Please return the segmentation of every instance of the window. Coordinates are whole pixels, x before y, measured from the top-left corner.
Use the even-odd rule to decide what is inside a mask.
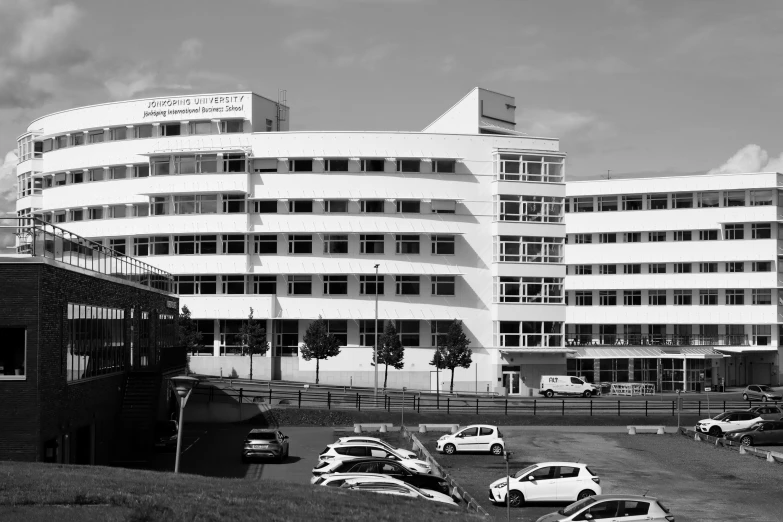
[[[294,254],[312,254],[312,235],[289,235],[289,253]]]
[[[768,272],[772,271],[772,263],[769,261],[761,261],[757,262],[752,262],[752,272]]]
[[[725,289],[725,305],[744,305],[744,289]]]
[[[431,293],[435,296],[455,296],[455,276],[431,276]]]
[[[103,219],[104,217],[104,209],[102,208],[90,208],[89,211],[89,220]]]
[[[592,234],[575,234],[574,237],[574,243],[577,244],[591,244],[592,242]]]
[[[718,270],[718,263],[716,262],[712,262],[708,263],[699,263],[699,269],[701,273],[716,273]]]
[[[419,254],[420,250],[419,235],[396,235],[396,254]]]
[[[668,209],[668,204],[667,202],[668,198],[668,194],[647,194],[647,208],[651,210],[664,209]]]
[[[197,214],[217,214],[217,195],[183,195],[181,196],[174,196],[174,213],[178,215]]]
[[[498,236],[495,244],[494,259],[499,262],[528,263],[563,263],[562,251],[563,239],[550,237],[516,236]]]
[[[673,290],[674,301],[674,305],[683,306],[688,306],[692,305],[692,290]]]
[[[246,205],[245,196],[240,194],[222,194],[223,210],[224,213],[246,213]]]
[[[242,154],[224,154],[223,159],[223,172],[229,173],[233,173],[235,172],[240,173],[246,171],[245,162],[245,156]]]
[[[127,178],[127,174],[128,174],[126,166],[115,166],[107,169],[108,171],[108,179],[116,180],[119,179],[123,179]]]
[[[674,241],[691,241],[692,239],[692,231],[674,231]]]
[[[257,200],[253,201],[254,209],[254,213],[278,213],[278,204],[277,200]]]
[[[624,274],[641,274],[641,264],[624,264]]]
[[[593,296],[592,291],[575,291],[575,306],[593,306]]]
[[[179,255],[208,254],[217,254],[217,235],[174,235],[174,254]]]
[[[196,174],[196,155],[185,155],[183,156],[174,156],[174,174]]]
[[[618,196],[599,196],[598,199],[598,210],[602,212],[613,211],[618,211]]]
[[[330,159],[325,159],[324,164],[324,168],[325,172],[348,172],[349,159],[344,158],[334,158]]]
[[[420,346],[420,337],[419,320],[398,320],[395,325],[397,329],[398,334],[401,344],[406,347],[416,347]]]
[[[288,295],[312,295],[312,277],[309,275],[290,275],[287,277]]]
[[[152,236],[154,237],[134,238],[134,256],[163,255],[169,255],[169,236]]]
[[[71,221],[81,221],[84,219],[84,215],[83,210],[79,209],[81,210],[72,210],[71,213]]]
[[[724,206],[727,207],[745,206],[745,191],[724,191]]]
[[[592,270],[592,265],[574,265],[574,274],[577,275],[590,275],[593,273]]]
[[[66,174],[64,173],[58,173],[54,175],[54,186],[64,186],[66,183]]]
[[[734,273],[737,272],[744,272],[744,262],[727,262],[725,265],[725,271]]]
[[[419,200],[396,200],[396,213],[420,213],[420,209],[421,203]]]
[[[111,128],[109,132],[109,139],[112,141],[123,140],[127,139],[127,127],[117,127],[115,128]]]
[[[376,275],[363,275],[359,277],[360,281],[360,295],[375,295],[376,293],[380,295],[384,294],[384,275],[378,275],[376,280]]]
[[[622,202],[623,210],[627,211],[638,210],[643,210],[643,202],[642,195],[623,195],[622,198]]]
[[[624,304],[626,306],[641,306],[641,290],[623,290]]]
[[[771,344],[771,325],[753,325],[752,328],[753,344],[758,346]]]
[[[253,275],[253,294],[268,294],[272,295],[277,293],[277,277],[274,275]]]
[[[222,235],[222,250],[224,254],[245,254],[245,235],[235,235]]]
[[[243,132],[243,120],[239,119],[234,119],[232,120],[224,120],[220,122],[220,133],[239,133]],[[271,124],[271,120],[267,120],[268,126]]]
[[[198,121],[194,122],[189,122],[189,134],[194,135],[206,135],[213,134],[215,129],[214,124],[210,121]]]
[[[85,137],[84,133],[75,133],[71,135],[72,141],[72,146],[79,146],[84,144],[85,142]]]
[[[725,224],[725,240],[744,240],[744,224]]]
[[[673,272],[682,274],[683,273],[692,273],[692,264],[690,263],[674,263],[673,266]]]
[[[456,200],[444,200],[432,199],[431,202],[431,212],[441,214],[456,214]]]
[[[617,266],[613,264],[606,264],[602,265],[599,265],[599,274],[604,275],[612,275],[617,273]]]
[[[718,289],[700,289],[699,292],[699,304],[705,306],[718,305]]]
[[[348,200],[326,200],[324,203],[324,209],[326,213],[348,213]]]
[[[171,170],[170,159],[168,156],[163,158],[152,158],[151,163],[152,171],[152,175],[157,176],[163,175],[167,175],[171,174]]]
[[[160,136],[181,136],[181,123],[167,123],[160,125]]]
[[[348,324],[347,320],[327,320],[326,323],[327,328],[327,332],[332,335],[337,339],[340,346],[344,346],[348,344],[347,338],[348,334]]]
[[[420,295],[420,276],[395,276],[395,291],[396,295]]]
[[[384,254],[384,235],[380,234],[360,234],[360,254]]]
[[[384,167],[385,161],[382,159],[361,159],[361,172],[384,172]]]
[[[655,232],[649,232],[648,235],[648,241],[651,242],[665,242],[666,240],[666,232],[664,231],[657,231]]]
[[[313,200],[289,200],[289,213],[313,213]]]
[[[752,289],[752,301],[753,305],[768,305],[772,304],[772,293],[771,289]]]
[[[421,163],[419,159],[404,159],[400,160],[397,160],[397,172],[420,172],[420,167]]]
[[[132,208],[133,210],[133,217],[144,217],[149,215],[150,209],[150,204],[134,204]]]
[[[456,160],[442,159],[432,160],[433,172],[440,173],[455,173],[456,164]]]
[[[325,275],[323,278],[323,295],[347,295],[348,285],[347,276],[339,275]]]
[[[62,212],[55,212],[54,217],[54,223],[64,223],[66,220],[66,216],[64,211],[60,211]]]
[[[65,360],[66,380],[70,382],[124,371],[126,362],[125,310],[67,303],[67,324],[64,329],[67,333],[67,343]],[[26,375],[24,354],[25,330],[20,328],[3,328],[2,332],[4,343],[0,351],[0,363],[5,369],[5,375],[14,375],[18,370],[22,375]],[[140,348],[144,349],[148,339],[143,334],[149,327],[149,314],[142,312],[139,323],[142,333],[139,340]]]
[[[222,294],[231,294],[236,295],[245,294],[245,277],[242,275],[222,275]]]
[[[329,254],[348,254],[348,235],[328,234],[324,234],[324,253]]]
[[[574,202],[574,211],[578,213],[581,212],[594,212],[594,197],[577,197],[573,200]]]
[[[599,243],[616,243],[617,241],[616,233],[600,233],[599,236]]]
[[[139,125],[134,128],[134,137],[138,139],[143,138],[148,138],[152,137],[153,133],[153,125]]]
[[[715,191],[710,192],[703,192],[697,193],[698,208],[710,208],[719,207],[719,192]]]
[[[56,149],[60,149],[65,148],[68,146],[67,135],[62,135],[64,136],[58,136],[54,138],[55,142]]]
[[[774,199],[774,194],[773,190],[750,190],[750,206],[769,206],[775,204]]]
[[[217,276],[175,276],[175,280],[177,291],[177,293],[185,295],[198,294],[213,295],[217,293]]]
[[[385,200],[360,200],[360,212],[365,213],[383,213]]]
[[[687,192],[685,193],[676,193],[672,195],[673,208],[694,208],[693,199],[693,192]]]
[[[98,143],[102,143],[104,140],[104,133],[101,129],[100,131],[91,131],[88,135],[88,142],[91,144]]]
[[[109,247],[113,250],[120,254],[125,255],[126,253],[126,242],[125,238],[113,238],[109,240]]]
[[[666,306],[666,290],[648,290],[648,304],[652,306]]]
[[[82,183],[84,180],[84,172],[80,170],[76,171],[72,171],[71,174],[71,183],[75,184]]]
[[[133,168],[133,177],[138,178],[149,177],[150,173],[150,166],[145,164],[143,165],[135,165]]]
[[[754,223],[751,225],[752,239],[771,239],[771,223]]]
[[[617,306],[617,292],[613,290],[600,290],[599,293],[599,306]]]
[[[166,215],[171,214],[170,207],[170,200],[168,196],[157,196],[151,198],[151,202],[150,207],[152,215]]]
[[[635,232],[631,233],[625,233],[623,234],[624,238],[624,242],[629,243],[637,243],[641,242],[641,233],[639,232]]]
[[[359,329],[360,333],[359,338],[359,342],[360,346],[373,346],[375,342],[376,325],[374,320],[359,320]],[[377,327],[379,337],[383,330],[383,321],[379,319]]]
[[[455,255],[455,236],[447,235],[433,235],[431,238],[431,253],[434,255]]]
[[[289,159],[289,172],[313,172],[313,159]]]
[[[718,240],[718,230],[699,230],[699,240],[704,241],[713,241]]]

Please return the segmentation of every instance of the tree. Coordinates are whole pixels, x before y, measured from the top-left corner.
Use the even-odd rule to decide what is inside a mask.
[[[190,354],[200,349],[203,345],[203,338],[202,334],[198,329],[196,321],[191,318],[191,313],[187,306],[183,306],[182,310],[177,319],[177,334],[179,346],[185,347],[188,359],[187,362],[186,373],[190,373],[189,362],[189,358]]]
[[[301,353],[304,360],[309,361],[314,358],[317,362],[316,369],[316,384],[319,383],[320,360],[325,360],[331,357],[339,355],[340,351],[340,347],[338,339],[333,335],[328,332],[327,324],[319,314],[318,319],[312,322],[308,328],[304,336],[304,342],[301,348]]]
[[[451,369],[451,375],[450,392],[453,392],[454,370],[458,367],[469,368],[472,363],[472,351],[469,347],[470,341],[463,331],[462,322],[455,319],[449,326],[448,332],[444,339],[439,339],[439,343],[432,360],[429,364],[435,366],[440,369]]]
[[[387,387],[388,368],[390,365],[394,368],[399,370],[404,367],[404,347],[399,338],[394,321],[387,322],[383,333],[379,339],[379,346],[377,352],[377,363],[385,365],[383,389]],[[374,367],[374,361],[370,364]]]
[[[236,340],[242,347],[243,354],[246,349],[250,357],[250,379],[253,380],[253,353],[264,355],[267,351],[269,346],[266,340],[266,336],[265,329],[258,320],[254,319],[253,313],[254,313],[252,306],[247,321],[243,322],[236,336]]]

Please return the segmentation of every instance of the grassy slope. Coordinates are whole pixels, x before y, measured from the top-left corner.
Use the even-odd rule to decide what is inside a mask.
[[[316,520],[321,521],[391,521],[411,519],[455,522],[477,519],[452,508],[428,502],[403,499],[391,496],[298,485],[272,481],[210,478],[193,475],[179,475],[114,468],[25,463],[0,462],[0,520],[67,520],[71,522],[92,520],[145,521],[209,521],[213,520],[250,521]]]

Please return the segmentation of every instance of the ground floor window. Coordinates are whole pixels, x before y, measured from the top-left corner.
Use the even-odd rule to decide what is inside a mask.
[[[642,359],[638,358],[633,360],[633,382],[652,384],[657,388],[658,378],[658,358]]]
[[[221,355],[241,355],[241,343],[238,336],[243,320],[220,320],[220,349]]]
[[[16,378],[26,376],[26,329],[22,327],[5,327],[0,329],[0,357],[0,380],[7,378]]]
[[[67,308],[67,340],[66,373],[68,382],[123,371],[126,365],[125,348],[125,310],[69,303]],[[139,343],[139,350],[149,357],[149,338],[143,335],[140,328]],[[147,321],[142,319],[140,326],[147,326]],[[142,366],[150,361],[139,361]]]
[[[214,325],[215,321],[212,319],[208,319],[204,320],[195,320],[196,329],[201,335],[201,341],[199,345],[195,347],[190,351],[190,355],[213,355],[214,351],[213,350],[215,335],[214,337],[215,330]]]
[[[274,325],[275,337],[275,351],[274,355],[279,356],[297,356],[299,344],[299,329],[298,320],[276,320]]]
[[[567,359],[567,375],[581,378],[588,382],[595,382],[595,360],[591,358],[589,359]]]
[[[600,377],[600,382],[625,383],[629,382],[629,359],[625,358],[620,358],[616,359],[600,359],[600,369],[599,373]]]

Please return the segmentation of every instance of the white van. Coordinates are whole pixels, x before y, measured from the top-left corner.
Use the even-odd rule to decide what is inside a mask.
[[[541,376],[539,394],[543,395],[551,399],[555,394],[566,395],[580,395],[587,398],[598,393],[598,387],[579,378],[570,376]]]

